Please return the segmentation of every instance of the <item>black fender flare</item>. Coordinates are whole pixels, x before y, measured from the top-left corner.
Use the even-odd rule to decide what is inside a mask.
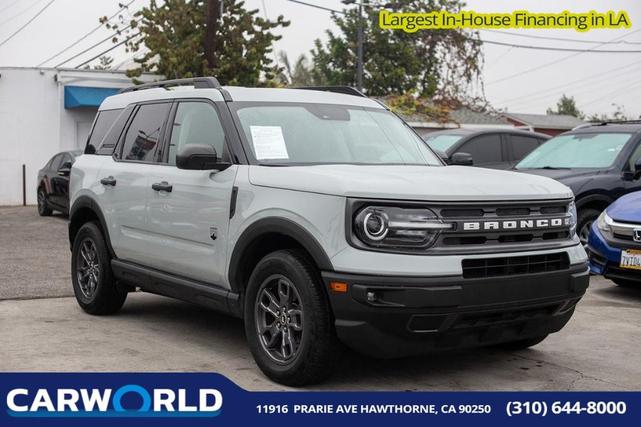
[[[115,253],[111,245],[109,233],[104,216],[97,202],[92,197],[84,195],[77,198],[74,202],[69,211],[69,234],[70,248],[73,248],[74,230],[75,224],[74,217],[81,209],[88,209],[92,211],[98,219],[103,233],[108,250],[112,258],[116,258]]]
[[[315,237],[308,232],[305,228],[293,221],[285,218],[271,217],[258,220],[244,230],[235,245],[231,255],[228,270],[228,277],[231,288],[235,292],[241,291],[239,284],[240,269],[243,267],[240,264],[246,249],[250,246],[252,242],[263,235],[275,233],[281,234],[294,240],[304,247],[310,255],[318,268],[322,271],[333,271],[333,267],[331,262],[325,251]]]

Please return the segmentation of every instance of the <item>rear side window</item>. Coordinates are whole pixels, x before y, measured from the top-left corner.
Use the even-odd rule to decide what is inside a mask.
[[[167,103],[158,103],[156,104],[144,104],[139,107],[129,127],[126,132],[121,153],[121,159],[133,161],[151,162],[155,160],[155,155],[161,136],[161,132],[171,104]]]
[[[121,109],[116,109],[114,110],[106,110],[98,112],[96,119],[85,150],[85,153],[110,154],[113,152],[114,144],[104,150],[100,150],[102,147],[103,140],[123,110]],[[103,153],[105,151],[109,151],[108,148],[112,148],[109,153]],[[98,151],[103,151],[102,153]]]
[[[511,135],[510,138],[513,151],[514,159],[519,161],[539,146],[540,142],[539,140],[533,137],[529,137],[520,135]]]
[[[500,135],[496,134],[486,135],[476,137],[463,144],[457,151],[471,154],[475,165],[479,165],[491,163],[497,163],[502,161],[502,147]]]

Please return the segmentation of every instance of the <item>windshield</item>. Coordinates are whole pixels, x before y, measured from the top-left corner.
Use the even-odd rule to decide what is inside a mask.
[[[320,104],[258,104],[246,103],[237,108],[236,113],[248,145],[255,159],[262,164],[390,164],[443,165],[437,157],[418,136],[395,115],[385,110],[347,106]]]
[[[457,135],[453,134],[447,135],[442,134],[440,135],[430,136],[428,135],[424,137],[425,141],[432,149],[444,152],[446,151],[463,137],[463,135]]]
[[[630,133],[582,133],[571,135],[564,135],[553,138],[536,149],[522,160],[515,169],[567,168],[607,168],[613,164],[617,156],[631,137]]]

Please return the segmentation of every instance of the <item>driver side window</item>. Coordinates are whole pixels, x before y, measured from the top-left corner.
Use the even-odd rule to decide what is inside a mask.
[[[225,136],[223,128],[216,111],[214,107],[205,102],[199,102],[182,102],[178,105],[172,127],[168,155],[168,165],[176,165],[176,155],[183,146],[191,144],[208,145],[213,146],[219,159],[227,159],[227,153],[225,147]]]
[[[630,171],[634,171],[636,162],[641,158],[641,143],[639,143],[639,144],[633,152],[628,162],[628,166],[627,170]]]

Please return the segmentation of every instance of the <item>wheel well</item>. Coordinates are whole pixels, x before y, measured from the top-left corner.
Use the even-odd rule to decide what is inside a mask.
[[[96,223],[103,233],[104,234],[100,220],[98,216],[91,208],[87,207],[83,207],[75,211],[72,215],[69,220],[69,235],[70,245],[73,246],[74,239],[81,227],[86,223],[92,221],[96,222]]]
[[[297,250],[304,255],[317,270],[318,266],[310,252],[297,240],[287,235],[276,232],[267,232],[256,237],[246,246],[235,265],[237,266],[235,274],[231,275],[232,279],[231,287],[239,292],[243,292],[255,267],[261,259],[268,254],[278,250],[287,249],[293,249]]]
[[[607,201],[603,200],[594,200],[588,202],[584,204],[581,204],[578,210],[591,209],[595,209],[601,212],[606,209],[609,204],[611,204]]]

